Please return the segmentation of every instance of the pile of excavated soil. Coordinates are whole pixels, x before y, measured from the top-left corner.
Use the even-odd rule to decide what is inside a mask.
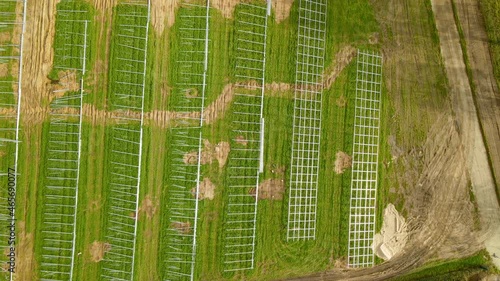
[[[336,174],[340,174],[344,173],[344,171],[352,166],[352,157],[345,153],[346,152],[338,151],[336,154],[335,166],[335,170]]]
[[[385,260],[390,260],[395,255],[401,252],[406,244],[408,235],[407,226],[405,220],[398,212],[393,204],[388,204],[384,211],[383,224],[380,233],[375,235],[372,247],[377,256]]]
[[[89,250],[91,255],[91,260],[94,262],[99,262],[104,259],[104,255],[111,250],[111,245],[108,243],[104,242],[94,241],[90,246]]]

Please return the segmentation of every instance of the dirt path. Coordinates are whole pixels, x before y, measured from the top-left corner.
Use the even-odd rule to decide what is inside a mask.
[[[500,101],[500,93],[494,76],[491,57],[488,44],[488,38],[485,29],[483,17],[479,9],[479,4],[477,0],[455,0],[460,21],[463,30],[467,45],[467,52],[471,66],[475,87],[475,98],[481,124],[492,166],[494,176],[498,192],[500,187],[500,141]]]
[[[455,114],[455,120],[458,125],[466,162],[469,174],[478,205],[482,227],[485,232],[485,243],[490,254],[500,255],[500,209],[495,190],[495,186],[488,162],[486,149],[481,132],[477,113],[467,75],[458,33],[450,0],[432,0],[432,6],[440,39],[442,56],[449,82],[452,107]],[[500,259],[492,258],[496,264],[500,269]]]

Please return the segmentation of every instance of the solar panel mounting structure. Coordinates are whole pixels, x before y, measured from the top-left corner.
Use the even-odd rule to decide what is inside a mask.
[[[171,106],[182,117],[171,131],[173,154],[172,172],[170,178],[171,182],[168,203],[169,213],[166,244],[167,251],[165,264],[166,268],[166,280],[173,281],[195,280],[199,203],[200,185],[202,181],[202,170],[203,136],[205,97],[207,86],[208,61],[209,53],[210,11],[210,0],[202,4],[195,4],[188,2],[182,3],[179,15],[180,46],[178,80],[172,95],[174,102]]]
[[[146,79],[148,38],[151,10],[149,1],[128,1],[118,6],[115,14],[114,41],[116,53],[112,54],[113,58],[121,63],[113,64],[111,71],[114,78],[111,82],[111,107],[116,110],[135,111],[139,113],[131,116],[115,116],[116,125],[112,128],[110,147],[111,145],[111,153],[109,171],[111,197],[109,203],[109,211],[107,215],[107,224],[106,241],[111,246],[104,259],[101,275],[102,280],[134,280],[137,233],[137,222],[141,181],[141,173],[143,137],[145,89]]]
[[[355,107],[351,187],[348,246],[348,266],[353,268],[370,266],[374,265],[374,256],[372,246],[375,229],[377,184],[378,184],[378,164],[380,125],[381,95],[382,87],[382,57],[374,52],[358,50]]]
[[[228,193],[226,209],[226,219],[223,232],[224,238],[224,272],[230,272],[254,269],[255,263],[255,245],[259,182],[260,175],[263,171],[264,124],[263,111],[265,84],[266,49],[267,41],[267,25],[269,10],[269,6],[243,3],[236,7],[235,39],[236,57],[235,76],[239,81],[234,86],[234,101],[232,105],[234,119],[232,123],[232,133],[233,143],[229,158],[229,165]],[[247,83],[253,80],[257,83]]]
[[[327,0],[299,0],[299,22],[297,47],[296,80],[294,107],[291,166],[290,171],[290,180],[288,197],[287,241],[316,239],[316,215],[320,149],[321,127],[322,96],[323,88],[323,73],[325,56],[327,8]]]

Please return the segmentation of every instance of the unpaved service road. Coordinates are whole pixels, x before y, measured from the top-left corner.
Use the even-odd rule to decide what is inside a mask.
[[[467,75],[458,33],[450,0],[432,0],[432,6],[440,39],[441,51],[450,87],[450,95],[455,118],[458,125],[468,171],[476,198],[480,215],[482,228],[486,234],[484,238],[487,249],[491,254],[500,255],[500,208],[498,204],[493,177],[489,165],[485,146],[481,132],[477,113]],[[500,268],[500,259],[492,258],[496,265]]]
[[[480,12],[478,0],[455,0],[460,21],[466,42],[467,46],[467,51],[473,76],[473,80],[476,87],[475,92],[476,103],[482,128],[490,158],[497,187],[500,188],[500,93],[494,76],[491,56],[489,51],[488,40],[482,15]]]

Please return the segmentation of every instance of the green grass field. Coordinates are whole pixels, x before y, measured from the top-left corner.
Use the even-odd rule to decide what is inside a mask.
[[[79,198],[77,216],[74,280],[100,280],[114,268],[125,271],[115,276],[127,277],[133,266],[135,272],[133,280],[164,280],[169,277],[167,260],[175,258],[170,247],[178,246],[188,253],[191,237],[172,239],[173,208],[179,200],[174,195],[175,185],[185,184],[184,199],[193,199],[189,191],[193,186],[196,165],[186,165],[191,174],[181,182],[176,179],[184,150],[192,151],[198,147],[198,135],[212,143],[229,142],[234,148],[233,121],[240,118],[233,113],[238,107],[233,99],[212,122],[198,129],[196,119],[185,123],[195,128],[178,130],[180,121],[171,119],[162,126],[147,121],[143,129],[142,165],[138,213],[122,213],[129,216],[127,229],[137,219],[137,235],[134,264],[128,264],[131,255],[116,260],[124,263],[106,261],[111,252],[123,254],[118,248],[98,251],[93,245],[104,245],[114,234],[111,208],[125,206],[116,204],[117,193],[111,183],[121,182],[113,176],[115,162],[132,163],[137,158],[117,156],[112,150],[125,149],[135,153],[135,147],[125,147],[112,141],[118,135],[116,128],[140,129],[136,120],[119,125],[109,115],[125,112],[117,110],[126,106],[131,106],[129,114],[139,114],[140,98],[121,99],[121,92],[141,93],[142,86],[118,84],[125,80],[142,85],[143,63],[117,59],[143,60],[144,41],[136,41],[137,52],[128,51],[119,45],[129,43],[117,34],[145,38],[145,29],[123,28],[119,24],[144,25],[144,17],[137,21],[119,15],[129,13],[147,14],[146,9],[120,4],[114,7],[111,17],[82,0],[63,1],[56,8],[61,9],[74,7],[87,10],[89,39],[84,104],[97,112],[98,117],[83,119]],[[388,203],[394,203],[399,211],[405,215],[404,200],[397,190],[407,188],[411,181],[404,177],[405,167],[393,165],[389,136],[393,136],[403,152],[423,145],[428,130],[447,99],[447,83],[440,56],[438,39],[429,0],[417,0],[406,3],[384,3],[366,0],[328,0],[327,40],[325,69],[332,69],[338,52],[347,46],[381,52],[384,56],[382,101],[376,222],[377,231],[382,227],[382,211]],[[286,242],[288,200],[259,200],[257,219],[255,269],[237,274],[223,273],[225,216],[230,163],[220,168],[217,161],[201,166],[201,176],[209,178],[216,186],[214,199],[199,201],[195,280],[246,280],[265,281],[305,275],[333,269],[336,263],[346,264],[347,255],[351,170],[338,174],[334,173],[336,152],[342,151],[352,155],[355,96],[356,61],[352,60],[323,95],[322,123],[316,240],[301,242]],[[183,46],[183,16],[192,13],[203,15],[204,9],[181,6],[177,11],[174,25],[160,34],[150,27],[148,40],[144,106],[146,115],[155,110],[179,111],[187,101],[194,108],[200,108],[200,99],[193,100],[186,96],[186,91],[201,96],[202,86],[181,87],[181,83],[198,84],[200,76],[182,74],[187,59],[202,60],[202,54],[185,57],[185,51],[203,50],[205,41]],[[18,205],[36,202],[19,212],[25,231],[34,234],[34,281],[42,277],[43,229],[47,158],[46,144],[50,123],[45,120],[24,134],[20,159],[35,157],[42,163],[32,170],[30,163],[21,163],[22,174],[34,174],[33,178],[21,178],[20,185],[27,187],[18,193]],[[287,91],[266,90],[264,99],[265,137],[264,157],[265,167],[259,181],[276,178],[289,184],[294,103],[293,88]],[[237,20],[226,17],[216,8],[210,10],[209,50],[205,107],[212,106],[227,84],[240,81],[235,75],[235,65]],[[294,1],[289,17],[277,24],[275,13],[268,20],[265,82],[294,83],[298,21],[298,1]],[[68,28],[56,16],[54,46],[54,66],[50,79],[58,79],[58,68],[81,68],[81,60],[61,60],[64,56],[77,57],[76,50],[63,47],[69,41],[76,45],[83,42],[62,35]],[[453,272],[465,268],[467,273],[480,271],[480,266],[486,263],[480,253],[473,257],[435,267],[438,272],[442,266]],[[487,11],[487,23],[491,40],[499,36],[493,26],[499,15],[496,2],[483,0],[483,10]],[[430,276],[428,271],[412,273],[400,280],[412,280]],[[191,136],[187,148],[176,143],[185,131]],[[496,68],[500,68],[500,51],[492,44]],[[120,73],[124,69],[134,69],[142,74],[131,75]],[[202,66],[190,67],[191,74],[203,73]],[[131,133],[120,137],[136,141],[138,135]],[[135,176],[136,170],[124,170],[125,175]],[[183,272],[189,273],[191,264],[183,264]],[[284,167],[284,173],[274,173],[275,167]],[[81,34],[81,26],[70,30]],[[237,5],[236,13],[247,10]],[[194,36],[203,39],[204,31]],[[193,209],[193,200],[185,206]],[[130,238],[123,245],[131,244]]]

